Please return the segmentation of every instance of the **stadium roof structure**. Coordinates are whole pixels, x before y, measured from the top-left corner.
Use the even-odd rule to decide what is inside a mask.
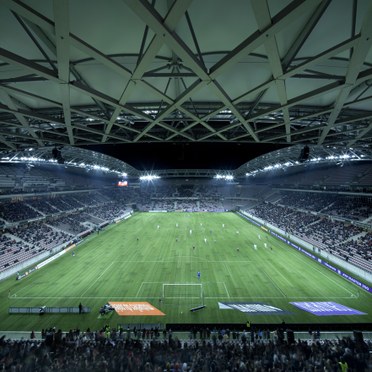
[[[240,167],[234,171],[234,177],[251,176],[259,176],[269,171],[288,170],[288,168],[299,170],[302,167],[307,167],[309,164],[316,165],[342,166],[356,162],[365,161],[372,162],[372,149],[368,148],[361,149],[355,148],[342,148],[334,146],[323,146],[319,145],[309,146],[307,155],[303,153],[304,146],[297,145],[288,147],[268,153],[250,161]]]
[[[72,146],[66,146],[64,147],[52,147],[30,148],[19,151],[9,151],[0,153],[0,163],[10,163],[43,164],[49,165],[58,164],[63,165],[66,167],[72,167],[81,168],[87,170],[93,170],[111,173],[115,173],[119,177],[127,176],[134,177],[138,177],[142,174],[137,169],[122,161],[113,157],[97,152]]]
[[[305,167],[310,163],[314,165],[320,164],[337,165],[351,164],[352,162],[367,161],[372,162],[372,148],[359,149],[349,148],[343,149],[339,147],[312,145],[308,146],[308,152],[306,158],[303,157],[303,145],[295,145],[271,152],[256,158],[244,164],[238,168],[229,170],[225,169],[162,169],[150,171],[141,171],[122,161],[113,157],[97,152],[72,146],[32,148],[18,151],[6,151],[0,152],[0,163],[20,163],[45,165],[59,164],[68,167],[73,167],[110,173],[114,173],[119,177],[131,177],[137,178],[154,175],[164,178],[222,178],[231,177],[232,179],[243,178],[247,176],[258,176],[269,171],[285,170]]]
[[[39,1],[35,0],[1,0],[0,5],[0,150],[17,152],[32,148],[73,147],[106,144],[164,142],[224,142],[324,146],[365,149],[372,143],[372,93],[372,5],[370,0],[155,0],[72,0]]]

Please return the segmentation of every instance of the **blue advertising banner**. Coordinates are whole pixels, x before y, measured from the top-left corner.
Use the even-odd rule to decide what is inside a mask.
[[[224,310],[237,310],[246,313],[254,314],[258,315],[267,314],[273,315],[274,314],[280,314],[289,313],[279,308],[269,305],[262,303],[254,303],[232,302],[227,303],[225,302],[218,302],[219,309]]]
[[[313,314],[317,316],[324,316],[345,315],[365,315],[365,313],[359,311],[337,303],[333,302],[289,302],[293,305],[305,311]]]

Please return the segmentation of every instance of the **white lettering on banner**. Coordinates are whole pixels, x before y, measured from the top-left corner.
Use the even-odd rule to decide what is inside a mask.
[[[355,309],[351,309],[339,304],[330,302],[308,302],[310,303],[306,303],[302,304],[303,308],[309,309],[313,312],[337,311],[341,311],[340,310],[344,311],[353,312],[354,310]]]
[[[113,304],[112,306],[118,311],[138,311],[142,312],[146,311],[150,311],[154,310],[154,306],[153,308],[151,305],[145,304]]]
[[[240,305],[234,304],[236,305],[229,305],[232,307],[240,311],[245,312],[272,312],[283,311],[280,309],[272,306],[260,304],[244,304]]]
[[[249,313],[274,313],[283,312],[283,310],[279,308],[269,305],[258,303],[219,303],[219,308],[222,309],[234,309],[242,312]]]

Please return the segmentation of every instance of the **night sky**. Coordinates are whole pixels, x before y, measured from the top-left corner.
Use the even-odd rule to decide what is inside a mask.
[[[234,170],[246,162],[266,153],[277,150],[286,146],[280,145],[257,144],[237,143],[193,143],[189,142],[187,143],[143,143],[112,145],[89,146],[88,149],[106,154],[119,159],[140,170],[173,169],[219,169]]]

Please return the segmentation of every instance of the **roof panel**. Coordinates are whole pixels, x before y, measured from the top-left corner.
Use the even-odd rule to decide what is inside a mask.
[[[370,142],[365,125],[371,105],[370,90],[371,81],[372,5],[369,0],[328,0],[271,0],[267,2],[248,0],[181,0],[177,1],[159,0],[155,2],[144,0],[73,0],[61,5],[62,13],[54,10],[52,2],[32,0],[0,1],[0,119],[3,123],[0,149],[20,148],[36,144],[41,147],[55,144],[106,143],[190,141],[256,142],[287,143],[332,144],[362,146]],[[320,127],[307,133],[310,117],[318,117]],[[80,121],[94,117],[97,122],[86,123],[83,129],[73,130]],[[356,130],[341,129],[340,122],[355,123]],[[26,30],[22,27],[13,12],[26,24]]]

